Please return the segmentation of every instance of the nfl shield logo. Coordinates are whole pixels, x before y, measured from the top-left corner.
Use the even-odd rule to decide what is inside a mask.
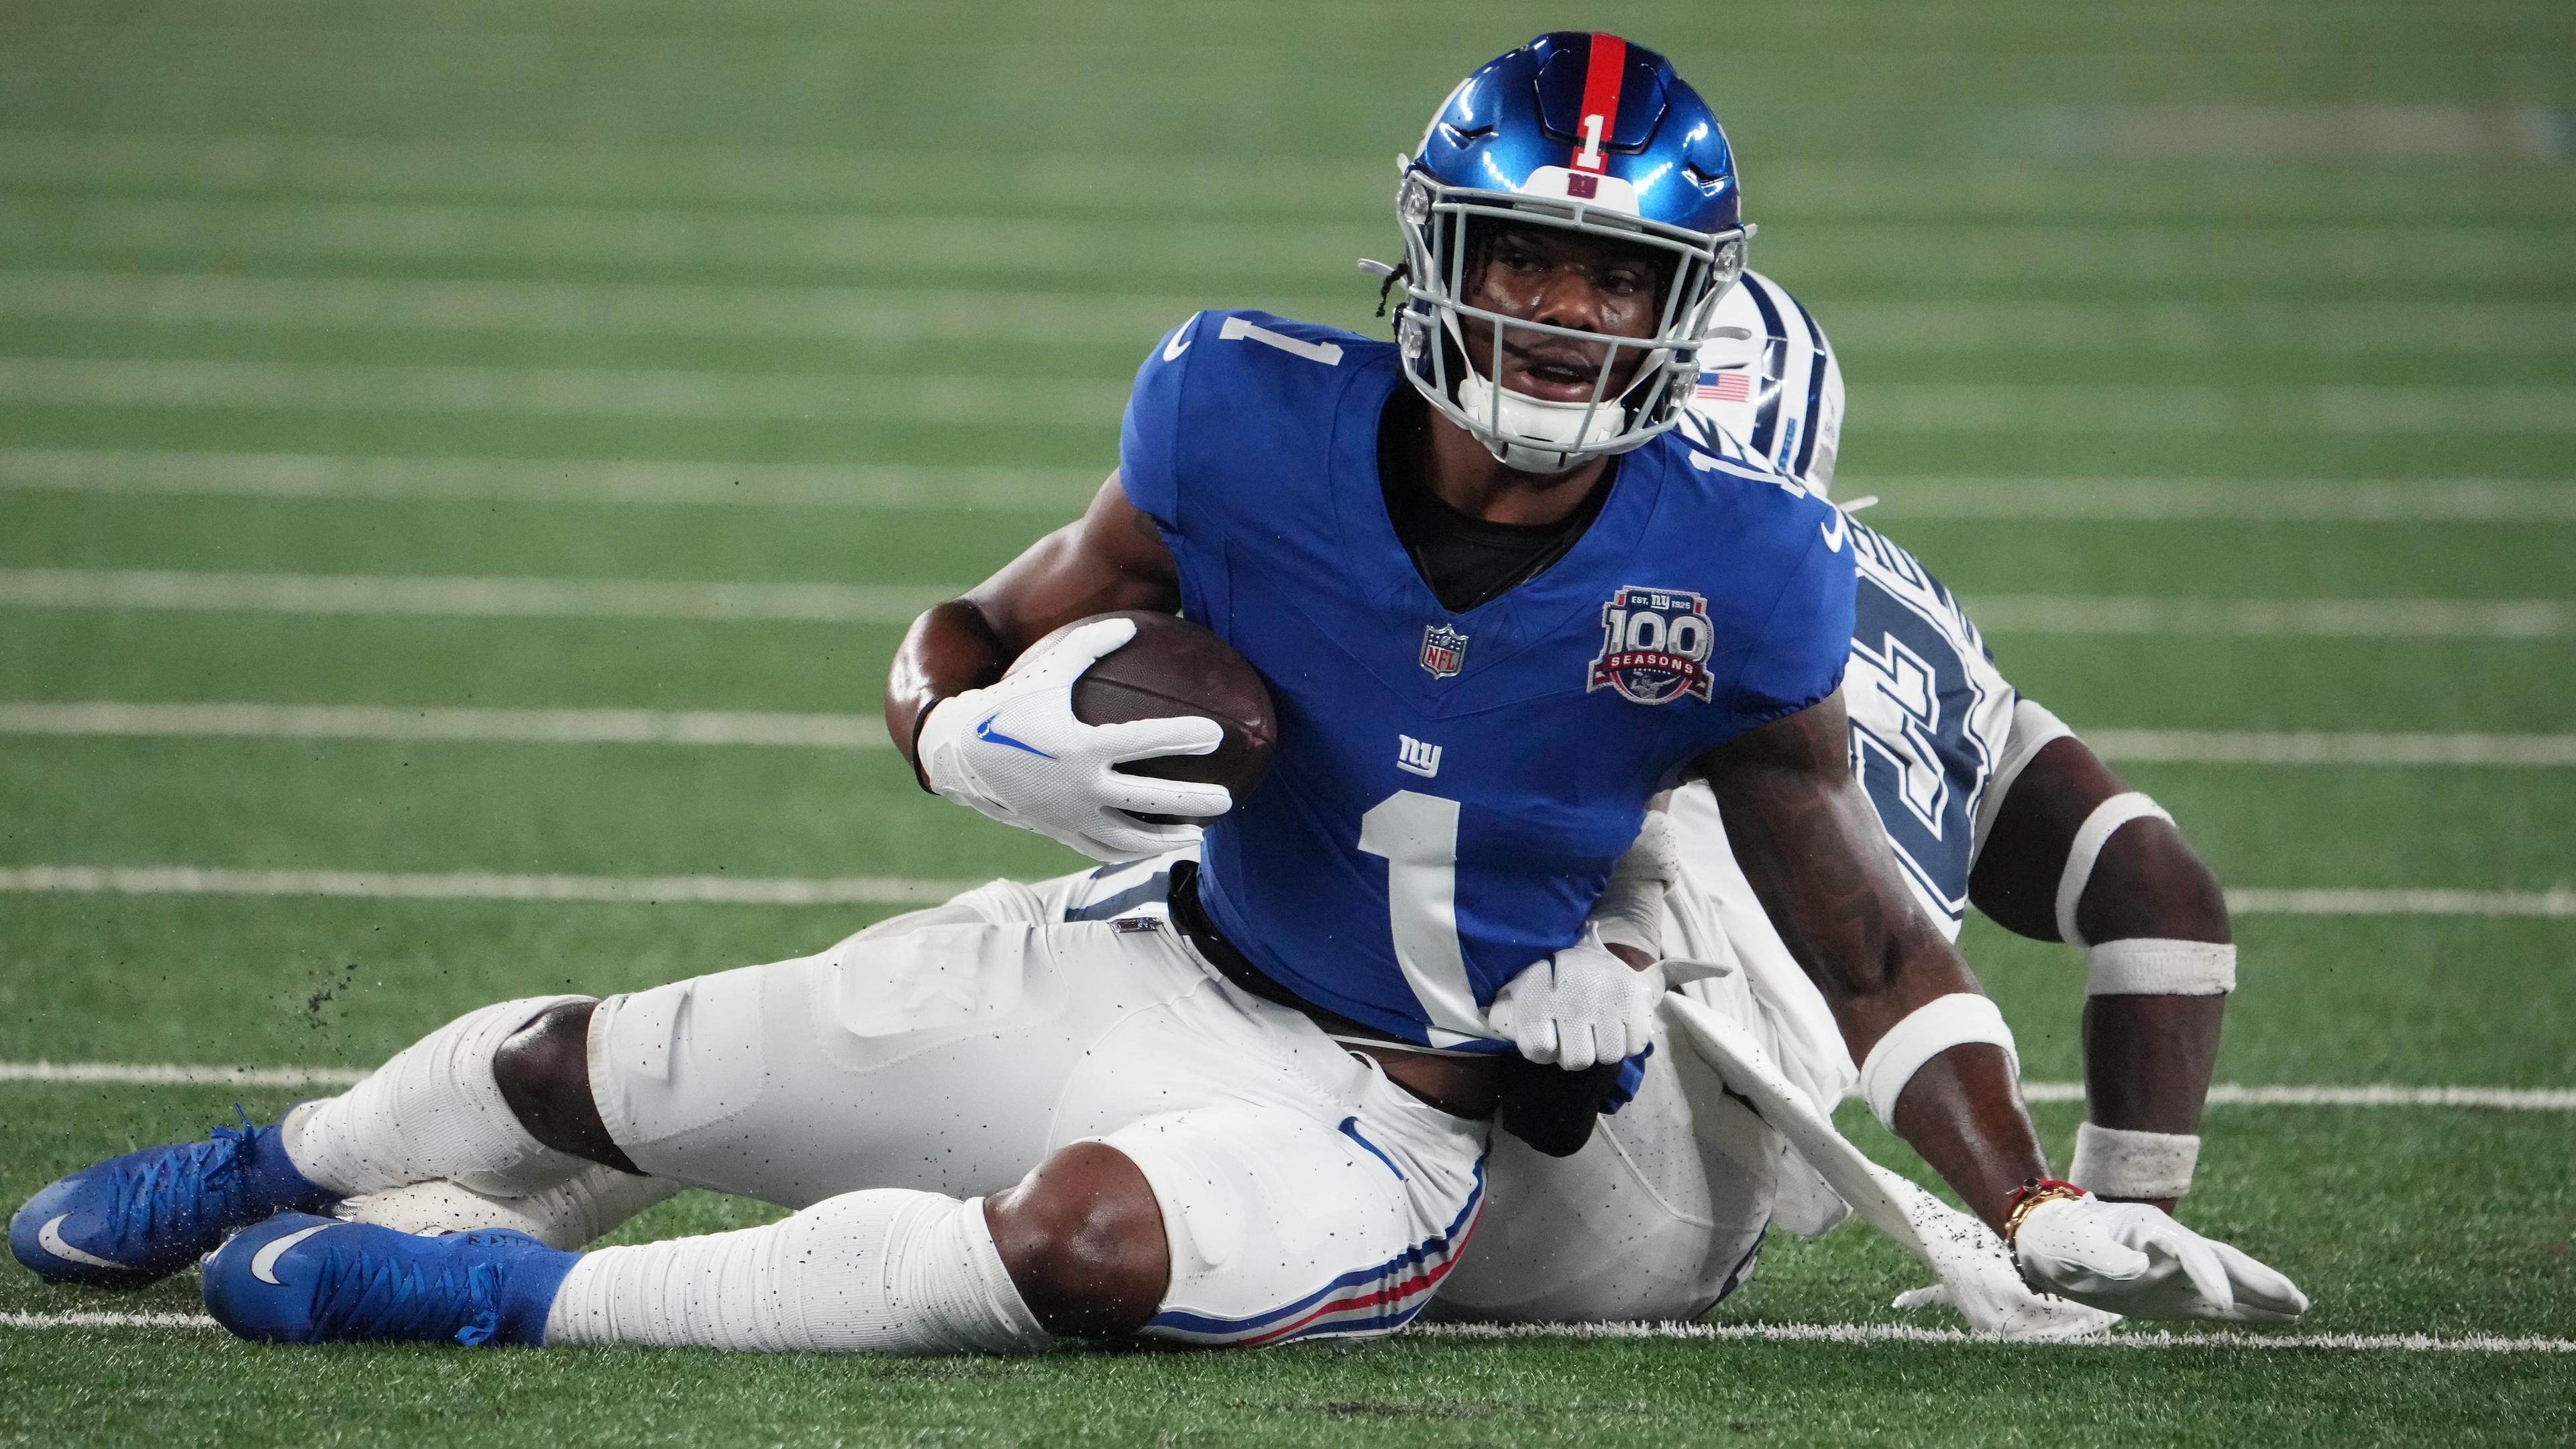
[[[1420,657],[1421,666],[1436,678],[1453,677],[1461,671],[1468,636],[1445,623],[1426,626]]]

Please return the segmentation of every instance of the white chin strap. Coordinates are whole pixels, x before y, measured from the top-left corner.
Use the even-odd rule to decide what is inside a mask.
[[[1470,367],[1464,369],[1456,388],[1458,406],[1476,425],[1475,432],[1499,461],[1518,471],[1547,475],[1567,472],[1594,456],[1558,450],[1596,447],[1618,436],[1625,426],[1625,411],[1615,399],[1606,399],[1596,407],[1588,403],[1548,401],[1500,388]],[[1587,410],[1593,414],[1588,427],[1584,421]]]

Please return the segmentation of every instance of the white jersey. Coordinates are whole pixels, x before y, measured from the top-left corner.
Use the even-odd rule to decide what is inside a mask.
[[[1935,921],[1955,940],[1968,900],[1968,874],[1991,811],[1978,807],[2002,763],[2018,696],[1995,668],[1976,627],[1946,588],[1911,553],[1856,521],[1851,525],[1858,575],[1854,640],[1843,692],[1852,727],[1851,767],[1867,789],[1913,890]],[[1715,324],[1720,334],[1685,424],[1695,441],[1728,457],[1783,473],[1819,495],[1829,495],[1844,414],[1843,382],[1831,347],[1812,315],[1777,283],[1749,270],[1721,304]]]

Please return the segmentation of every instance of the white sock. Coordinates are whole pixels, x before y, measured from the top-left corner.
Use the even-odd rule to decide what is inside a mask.
[[[583,1256],[564,1279],[546,1322],[545,1343],[691,1346],[740,1351],[801,1351],[929,1354],[1033,1349],[1051,1342],[1011,1282],[988,1230],[981,1199],[964,1201],[919,1191],[882,1189],[838,1195],[765,1227],[597,1251]]]
[[[593,1164],[541,1144],[518,1120],[500,1093],[492,1062],[501,1043],[545,1009],[585,997],[565,996],[504,1002],[463,1016],[415,1043],[341,1096],[298,1106],[284,1121],[281,1139],[293,1165],[315,1183],[348,1196],[448,1178],[481,1193],[517,1197],[555,1186]]]

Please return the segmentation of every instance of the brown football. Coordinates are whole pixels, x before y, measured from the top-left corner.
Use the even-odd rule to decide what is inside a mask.
[[[1072,700],[1077,719],[1095,725],[1188,715],[1215,718],[1225,730],[1219,749],[1207,755],[1177,755],[1137,761],[1119,768],[1142,776],[1225,785],[1239,804],[1258,786],[1273,763],[1278,719],[1270,691],[1253,665],[1213,632],[1173,615],[1131,610],[1097,615],[1063,626],[1029,647],[1028,658],[1069,630],[1101,619],[1126,618],[1136,622],[1136,637],[1091,665],[1073,687]],[[1156,823],[1176,823],[1172,817],[1144,816]]]

